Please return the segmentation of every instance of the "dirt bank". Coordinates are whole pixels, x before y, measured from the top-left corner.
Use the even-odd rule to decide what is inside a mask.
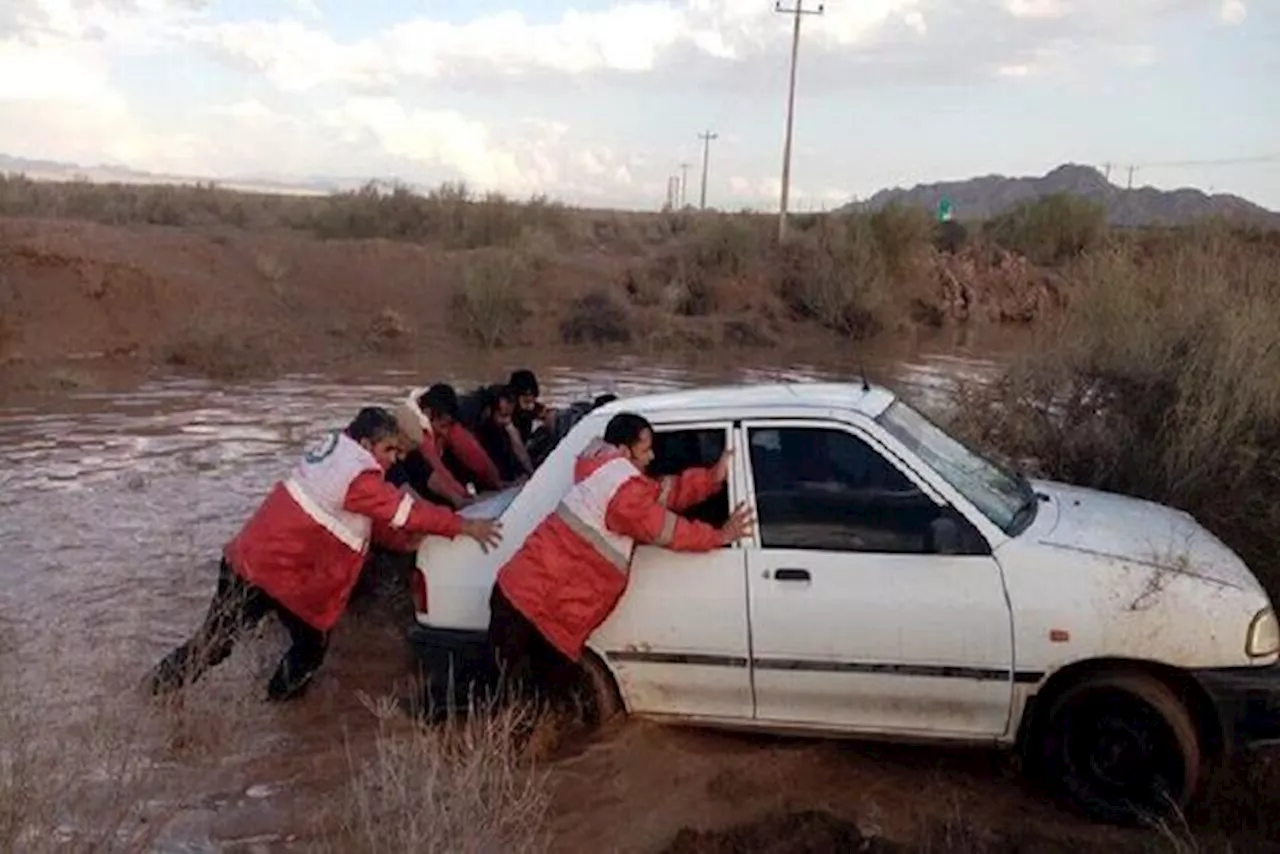
[[[283,227],[259,233],[221,225],[184,227],[9,218],[0,222],[0,391],[104,384],[110,377],[173,370],[226,378],[394,362],[397,367],[425,370],[442,349],[484,352],[503,347],[605,347],[644,354],[805,346],[848,347],[869,335],[976,321],[1029,323],[1056,304],[1059,295],[1052,276],[1003,251],[990,249],[953,255],[925,248],[911,257],[900,294],[880,280],[848,284],[847,271],[831,267],[832,248],[802,240],[778,258],[752,247],[751,221],[721,220],[677,233],[608,230],[570,239],[534,231],[507,247],[455,249],[384,239],[323,239]]]

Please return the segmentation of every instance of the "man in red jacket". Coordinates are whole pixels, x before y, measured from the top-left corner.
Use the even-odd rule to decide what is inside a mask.
[[[610,419],[603,438],[587,448],[575,463],[574,484],[553,513],[543,520],[499,572],[490,599],[489,644],[501,677],[508,680],[517,695],[532,693],[559,699],[577,677],[578,665],[587,637],[607,619],[626,589],[633,548],[637,543],[652,544],[681,552],[713,551],[751,534],[755,517],[741,504],[720,529],[676,514],[713,496],[727,481],[731,451],[727,451],[714,467],[689,469],[679,475],[656,480],[643,474],[653,457],[652,426],[641,416],[623,412]]]
[[[500,540],[498,523],[463,519],[451,510],[422,501],[384,481],[384,473],[407,449],[421,442],[421,428],[408,410],[393,414],[382,408],[363,408],[344,431],[334,431],[308,450],[287,479],[278,483],[233,540],[224,549],[216,590],[204,621],[193,638],[161,661],[150,675],[151,692],[162,695],[194,681],[228,656],[238,635],[274,611],[289,632],[293,642],[267,685],[270,700],[285,700],[301,695],[326,656],[328,633],[343,612],[364,563],[372,534],[377,528],[392,534],[470,536],[486,549]]]

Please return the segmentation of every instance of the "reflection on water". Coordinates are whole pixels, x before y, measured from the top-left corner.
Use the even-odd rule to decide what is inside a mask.
[[[321,376],[298,375],[235,387],[182,378],[153,382],[127,394],[77,393],[43,405],[0,410],[0,653],[13,637],[27,674],[37,674],[50,707],[40,709],[47,721],[72,710],[100,685],[105,668],[124,666],[137,679],[165,649],[185,638],[207,605],[218,552],[273,482],[291,465],[300,445],[317,432],[344,424],[360,405],[390,403],[422,380],[406,373],[387,373],[360,384],[338,383]],[[624,359],[590,369],[535,365],[549,402],[565,402],[607,392],[625,396],[708,383],[859,379],[857,372],[804,365],[702,369],[659,367],[639,359]],[[873,377],[925,402],[958,376],[980,378],[997,367],[996,362],[938,355],[890,364],[867,364]],[[453,374],[452,381],[465,391],[484,378]],[[366,662],[358,662],[357,673],[380,675]],[[281,735],[263,732],[262,745]]]

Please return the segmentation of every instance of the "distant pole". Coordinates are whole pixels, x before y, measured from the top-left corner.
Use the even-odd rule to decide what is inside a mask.
[[[703,142],[703,153],[700,204],[700,209],[705,210],[706,206],[707,185],[709,154],[709,144],[711,140],[718,138],[718,134],[712,132],[709,130],[698,135]]]
[[[1129,165],[1128,170],[1127,189],[1132,189],[1133,178],[1134,172],[1136,167],[1133,165]]]
[[[823,3],[819,3],[816,10],[807,10],[803,8],[803,0],[796,0],[793,8],[784,8],[779,0],[775,6],[775,11],[793,15],[793,36],[792,41],[784,143],[779,222],[779,241],[784,240],[786,234],[790,178],[797,62],[802,16],[809,14],[822,15],[825,7]]]
[[[682,210],[686,205],[687,176],[687,172],[691,164],[683,162],[679,164],[681,172],[679,199],[679,205]]]

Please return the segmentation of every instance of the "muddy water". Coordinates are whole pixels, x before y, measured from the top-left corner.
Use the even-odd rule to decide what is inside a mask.
[[[182,379],[155,381],[125,394],[80,393],[0,413],[0,653],[20,688],[0,688],[12,704],[18,696],[47,738],[76,721],[82,728],[106,699],[133,725],[151,715],[135,688],[149,666],[196,625],[209,598],[219,549],[314,432],[342,424],[359,405],[391,401],[419,378],[390,373],[349,382],[304,375],[233,387]],[[187,715],[185,733],[175,733],[173,721],[140,737],[130,751],[146,754],[145,767],[154,779],[149,833],[133,840],[141,849],[206,851],[284,846],[327,789],[325,775],[342,773],[334,749],[369,720],[355,693],[383,694],[405,675],[401,627],[366,618],[346,620],[336,635],[332,656],[306,701],[284,709],[266,707],[257,697],[283,638],[269,628],[191,694],[205,716]],[[624,395],[710,382],[853,378],[848,371],[809,364],[723,368],[677,368],[624,360],[590,369],[535,363],[549,401],[566,401],[609,391]],[[929,353],[870,364],[879,379],[926,399],[957,377],[980,378],[999,367],[992,358]],[[460,388],[485,378],[449,372]]]

